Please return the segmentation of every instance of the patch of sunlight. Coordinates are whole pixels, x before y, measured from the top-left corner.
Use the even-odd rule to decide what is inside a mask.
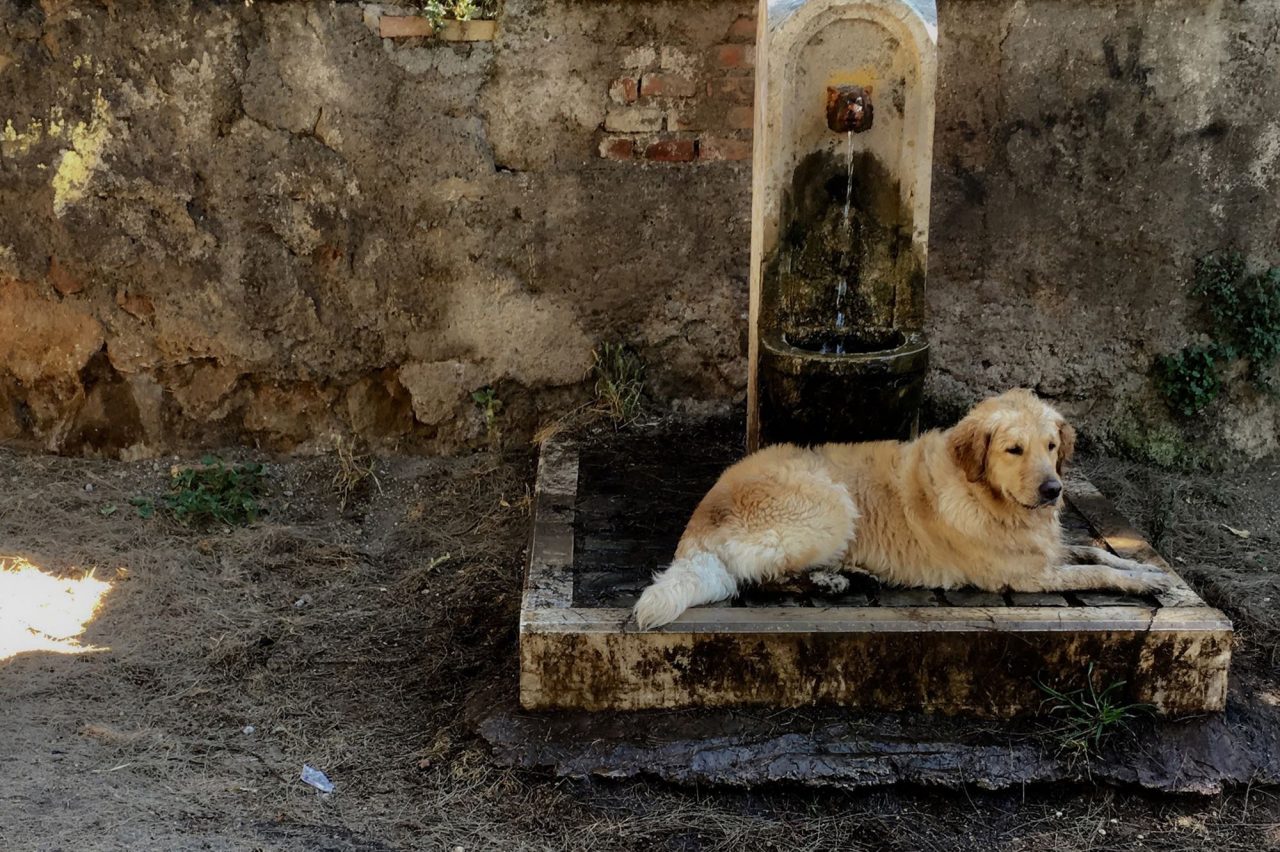
[[[1131,553],[1145,545],[1145,541],[1139,538],[1120,535],[1107,536],[1107,544],[1115,551],[1121,553]]]
[[[54,577],[24,559],[0,557],[0,663],[23,652],[37,651],[71,654],[105,650],[105,648],[83,645],[77,640],[96,613],[104,596],[110,588],[110,583],[94,578],[91,572],[78,579]]]

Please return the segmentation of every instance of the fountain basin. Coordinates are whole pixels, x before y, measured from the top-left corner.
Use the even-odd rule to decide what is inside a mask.
[[[913,438],[918,430],[918,413],[922,400],[930,346],[923,332],[891,329],[878,333],[813,332],[787,335],[776,329],[764,332],[760,337],[759,380],[762,443],[788,442],[806,444],[821,436],[823,441],[859,441]],[[844,354],[834,352],[836,342],[843,343]],[[870,348],[885,343],[894,344],[883,348]]]

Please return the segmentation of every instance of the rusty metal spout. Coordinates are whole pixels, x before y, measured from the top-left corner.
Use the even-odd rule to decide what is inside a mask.
[[[829,86],[827,90],[827,123],[831,130],[841,133],[850,132],[859,133],[871,128],[873,121],[872,89],[854,85],[845,86]]]

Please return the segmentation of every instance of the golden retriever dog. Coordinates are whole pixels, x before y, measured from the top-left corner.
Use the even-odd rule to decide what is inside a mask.
[[[1142,594],[1167,590],[1170,577],[1159,568],[1120,558],[1101,548],[1064,545],[1060,536],[1061,474],[1074,449],[1074,431],[1060,414],[1027,390],[1017,389],[981,402],[950,430],[929,432],[912,442],[885,441],[804,448],[788,444],[766,447],[730,467],[697,506],[677,547],[674,561],[644,590],[633,612],[640,629],[654,628],[671,622],[689,607],[728,599],[744,584],[766,582],[807,570],[838,591],[848,580],[828,572],[866,572],[888,585],[946,589],[969,586],[988,591],[1046,592],[1079,589],[1103,589]]]

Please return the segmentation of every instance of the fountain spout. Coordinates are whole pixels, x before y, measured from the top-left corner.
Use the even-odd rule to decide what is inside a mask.
[[[833,131],[841,133],[851,132],[858,133],[871,129],[874,113],[871,88],[852,85],[844,86],[828,86],[827,91],[826,115],[828,127]]]

